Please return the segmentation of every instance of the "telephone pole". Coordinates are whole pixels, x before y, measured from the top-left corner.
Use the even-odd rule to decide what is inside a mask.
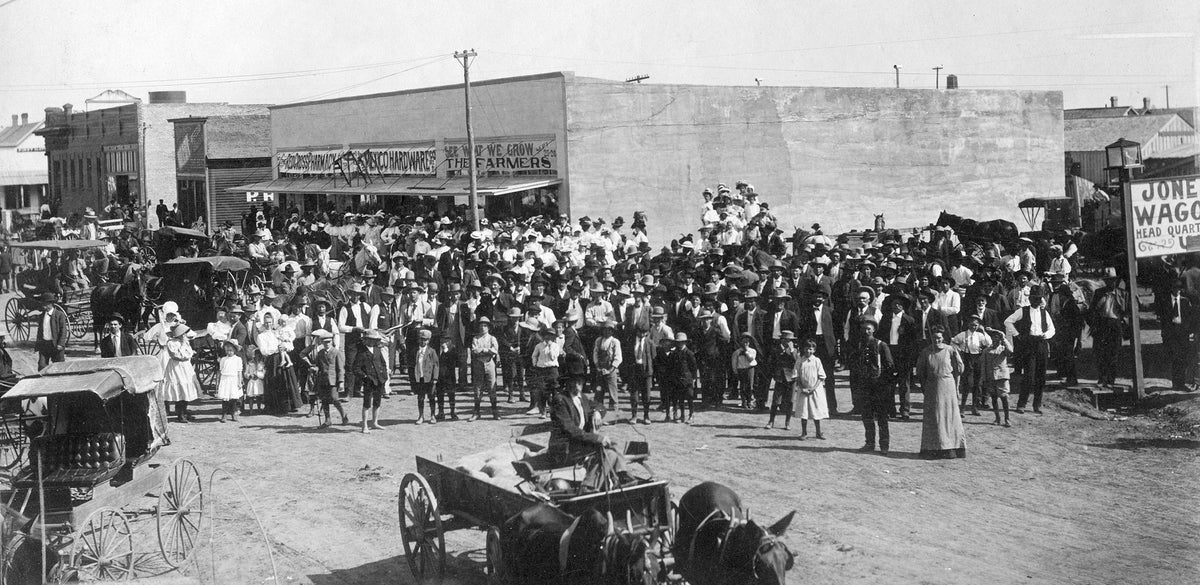
[[[940,89],[940,71],[945,67],[941,66],[937,66],[932,68],[935,72],[935,89]]]
[[[472,49],[454,53],[454,57],[461,62],[464,72],[465,112],[469,166],[469,217],[472,223],[474,231],[480,231],[480,207],[478,203],[476,157],[475,146],[471,121],[471,106],[469,69],[472,59],[478,54]]]

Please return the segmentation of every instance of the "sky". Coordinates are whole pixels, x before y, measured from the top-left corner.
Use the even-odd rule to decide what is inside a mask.
[[[144,99],[149,90],[186,90],[189,101],[276,104],[460,83],[464,71],[451,55],[457,50],[474,49],[479,53],[470,67],[473,81],[562,70],[611,80],[649,74],[645,83],[748,85],[894,87],[898,64],[902,88],[931,88],[947,74],[956,74],[961,88],[1062,90],[1065,107],[1100,107],[1115,95],[1121,104],[1140,105],[1146,96],[1157,106],[1188,106],[1197,105],[1200,3],[1195,0],[1055,0],[993,2],[930,0],[639,1],[611,0],[451,2],[295,0],[106,0],[87,2],[60,0],[0,0],[0,125],[7,125],[10,114],[27,112],[38,120],[47,106],[76,105],[106,89],[121,89]]]

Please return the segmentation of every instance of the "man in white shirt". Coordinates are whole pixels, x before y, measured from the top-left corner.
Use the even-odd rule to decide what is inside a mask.
[[[1033,412],[1039,415],[1045,381],[1045,376],[1049,352],[1049,341],[1055,334],[1054,326],[1040,290],[1034,289],[1030,294],[1030,305],[1016,310],[1005,321],[1006,332],[1014,338],[1014,359],[1024,373],[1016,410],[1018,414],[1022,414],[1030,394],[1033,393]]]
[[[958,292],[953,289],[955,282],[953,278],[949,277],[943,277],[940,282],[940,289],[935,298],[933,306],[940,311],[945,318],[947,326],[949,331],[956,331],[960,330],[958,316],[961,310],[961,297]]]

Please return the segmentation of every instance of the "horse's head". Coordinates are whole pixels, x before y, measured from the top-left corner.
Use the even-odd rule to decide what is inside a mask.
[[[786,574],[794,565],[794,555],[781,539],[797,512],[792,511],[774,524],[764,529],[753,520],[736,520],[731,523],[720,553],[721,565],[744,582],[766,585],[784,585],[786,581]]]

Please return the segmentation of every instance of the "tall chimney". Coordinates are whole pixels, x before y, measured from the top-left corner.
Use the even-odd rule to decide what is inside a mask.
[[[1151,102],[1150,98],[1144,96],[1143,101],[1143,109],[1148,110],[1152,109],[1151,108]]]
[[[68,117],[68,122],[73,110],[73,105],[69,103],[63,105],[64,114]]]
[[[1111,106],[1109,106],[1114,108],[1118,106],[1118,97],[1116,96],[1111,96],[1110,98],[1110,102]]]
[[[21,116],[21,124],[23,125],[28,124],[28,113],[22,113]]]
[[[13,113],[12,118],[12,126],[14,127],[18,125],[18,115]]]

